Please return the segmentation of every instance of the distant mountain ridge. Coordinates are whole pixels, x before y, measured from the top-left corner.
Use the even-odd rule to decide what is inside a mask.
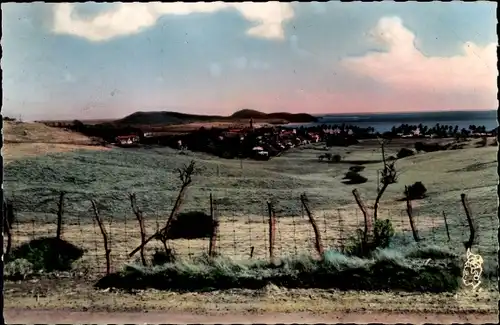
[[[162,125],[181,124],[199,122],[222,121],[227,121],[243,119],[266,120],[281,120],[292,123],[301,123],[318,122],[317,118],[311,115],[305,113],[295,114],[283,112],[267,114],[259,111],[247,109],[243,109],[236,112],[229,116],[203,115],[188,114],[168,111],[159,111],[147,112],[139,111],[131,114],[121,119],[114,121],[115,124],[132,125]]]

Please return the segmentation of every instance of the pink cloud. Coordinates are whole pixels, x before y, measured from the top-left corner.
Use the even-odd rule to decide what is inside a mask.
[[[343,66],[357,74],[368,77],[385,85],[397,92],[424,93],[428,94],[437,93],[450,96],[465,94],[476,97],[478,104],[496,107],[497,103],[496,95],[497,89],[497,84],[496,80],[498,75],[496,50],[497,44],[491,43],[483,47],[470,42],[463,43],[463,54],[450,57],[432,57],[426,56],[415,47],[415,36],[411,31],[404,27],[400,18],[396,17],[386,17],[379,20],[378,24],[370,33],[373,39],[388,48],[387,52],[371,52],[363,56],[347,58],[342,61]]]

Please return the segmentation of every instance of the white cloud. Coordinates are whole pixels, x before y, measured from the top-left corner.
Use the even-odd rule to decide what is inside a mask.
[[[377,42],[387,48],[386,52],[372,52],[360,57],[347,58],[342,60],[343,65],[355,73],[369,77],[396,90],[432,92],[446,94],[469,94],[486,98],[488,102],[496,102],[497,84],[496,80],[498,75],[496,49],[498,44],[492,43],[482,47],[470,42],[463,43],[463,53],[452,57],[438,57],[426,56],[415,47],[415,34],[403,26],[400,17],[383,17],[369,35]]]
[[[222,72],[222,68],[220,64],[214,62],[209,65],[209,70],[212,77],[218,77],[220,76]]]
[[[192,3],[177,2],[172,3],[150,2],[152,3],[119,3],[114,10],[103,12],[92,18],[87,19],[73,15],[74,5],[69,3],[62,3],[54,6],[54,20],[53,33],[75,35],[93,41],[105,41],[117,37],[139,33],[146,28],[153,26],[162,15],[187,15],[193,13],[212,13],[223,10],[231,9],[236,10],[246,19],[256,25],[247,30],[247,35],[255,37],[280,40],[284,39],[283,23],[294,17],[294,12],[290,3],[271,2],[259,3],[244,2],[240,3],[213,2],[209,3],[200,2]]]

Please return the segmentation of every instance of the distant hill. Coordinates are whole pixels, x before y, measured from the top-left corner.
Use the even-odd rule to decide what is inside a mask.
[[[231,115],[231,118],[246,119],[252,118],[255,119],[263,119],[284,120],[293,123],[300,123],[317,122],[318,120],[317,118],[311,115],[303,113],[297,114],[288,113],[284,112],[273,113],[267,114],[259,111],[247,109],[242,110],[238,111]]]
[[[188,114],[176,112],[162,111],[156,112],[136,112],[122,119],[115,121],[116,124],[139,125],[158,125],[181,124],[194,122],[201,121],[212,121],[218,120],[225,119],[225,117],[219,116],[197,115]]]
[[[307,114],[275,113],[268,114],[254,110],[245,109],[236,112],[230,116],[200,115],[187,114],[183,113],[166,111],[146,112],[139,111],[127,116],[124,118],[114,121],[114,124],[129,125],[167,125],[191,123],[196,122],[227,121],[244,119],[248,119],[252,118],[256,120],[282,120],[293,123],[302,123],[315,122],[318,120],[314,116]]]
[[[251,119],[249,118],[258,119],[264,119],[268,118],[266,113],[261,112],[254,110],[248,109],[244,109],[236,112],[231,115],[230,118],[239,119]]]
[[[306,113],[301,113],[295,114],[283,112],[278,112],[280,113],[275,113],[267,114],[267,117],[273,119],[283,119],[288,121],[292,123],[304,123],[317,122],[318,118]]]

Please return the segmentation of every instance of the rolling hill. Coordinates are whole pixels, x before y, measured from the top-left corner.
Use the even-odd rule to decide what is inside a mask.
[[[255,120],[282,120],[286,122],[297,123],[305,123],[318,121],[313,115],[305,114],[277,113],[268,114],[254,110],[245,109],[236,112],[230,116],[202,115],[187,114],[183,113],[167,111],[143,112],[142,111],[136,112],[121,119],[114,121],[114,124],[129,125],[166,125],[181,124],[199,122],[204,122],[229,121],[253,118]]]

